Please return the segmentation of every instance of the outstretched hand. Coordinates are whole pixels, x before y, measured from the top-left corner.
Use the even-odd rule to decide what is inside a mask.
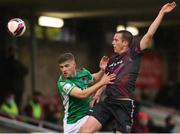
[[[100,96],[94,96],[92,100],[90,102],[90,106],[91,108],[94,107],[95,104],[100,102]]]
[[[164,5],[161,9],[161,12],[165,13],[169,13],[170,12],[176,7],[176,3],[174,2],[170,3],[168,3]]]
[[[109,60],[110,59],[106,56],[103,56],[100,61],[99,66],[101,70],[105,70],[106,67]]]
[[[108,74],[104,74],[100,81],[100,83],[101,81],[103,85],[111,84],[115,83],[112,81],[116,79],[116,74],[112,74],[106,73]]]

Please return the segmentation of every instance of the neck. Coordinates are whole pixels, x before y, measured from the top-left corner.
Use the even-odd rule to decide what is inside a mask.
[[[76,75],[76,70],[75,70],[72,75],[71,77],[75,77]]]
[[[66,79],[71,78],[76,76],[76,69],[72,74],[67,77],[66,77],[62,75],[62,79]]]
[[[118,54],[121,54],[128,51],[129,48],[128,47],[124,47]]]

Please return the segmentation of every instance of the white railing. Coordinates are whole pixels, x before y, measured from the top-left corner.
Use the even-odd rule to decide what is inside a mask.
[[[8,133],[11,129],[12,130],[11,133],[14,129],[14,132],[46,132],[57,133],[62,132],[62,126],[54,124],[55,123],[50,123],[45,121],[41,121],[35,120],[31,118],[24,116],[18,116],[18,118],[22,120],[22,121],[15,119],[11,119],[6,117],[0,116],[0,127],[3,128],[3,127],[7,129]],[[26,123],[29,122],[31,123]],[[34,124],[36,125],[33,125]]]

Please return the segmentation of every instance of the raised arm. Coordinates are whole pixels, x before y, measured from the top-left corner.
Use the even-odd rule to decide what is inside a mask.
[[[149,43],[151,40],[153,36],[160,24],[165,14],[170,12],[176,7],[176,3],[174,2],[170,3],[168,3],[163,6],[159,12],[157,16],[153,22],[150,26],[147,32],[143,37],[140,42],[140,46],[141,50],[143,50],[147,48]]]

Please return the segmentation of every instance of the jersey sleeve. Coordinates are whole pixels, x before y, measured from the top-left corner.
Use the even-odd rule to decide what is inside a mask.
[[[131,43],[130,54],[132,58],[133,58],[137,56],[142,54],[143,52],[140,48],[140,39],[138,38],[134,38],[132,44]]]
[[[62,81],[58,83],[58,85],[60,92],[63,92],[63,94],[69,95],[73,88],[77,86],[72,82],[68,80],[65,81]]]

